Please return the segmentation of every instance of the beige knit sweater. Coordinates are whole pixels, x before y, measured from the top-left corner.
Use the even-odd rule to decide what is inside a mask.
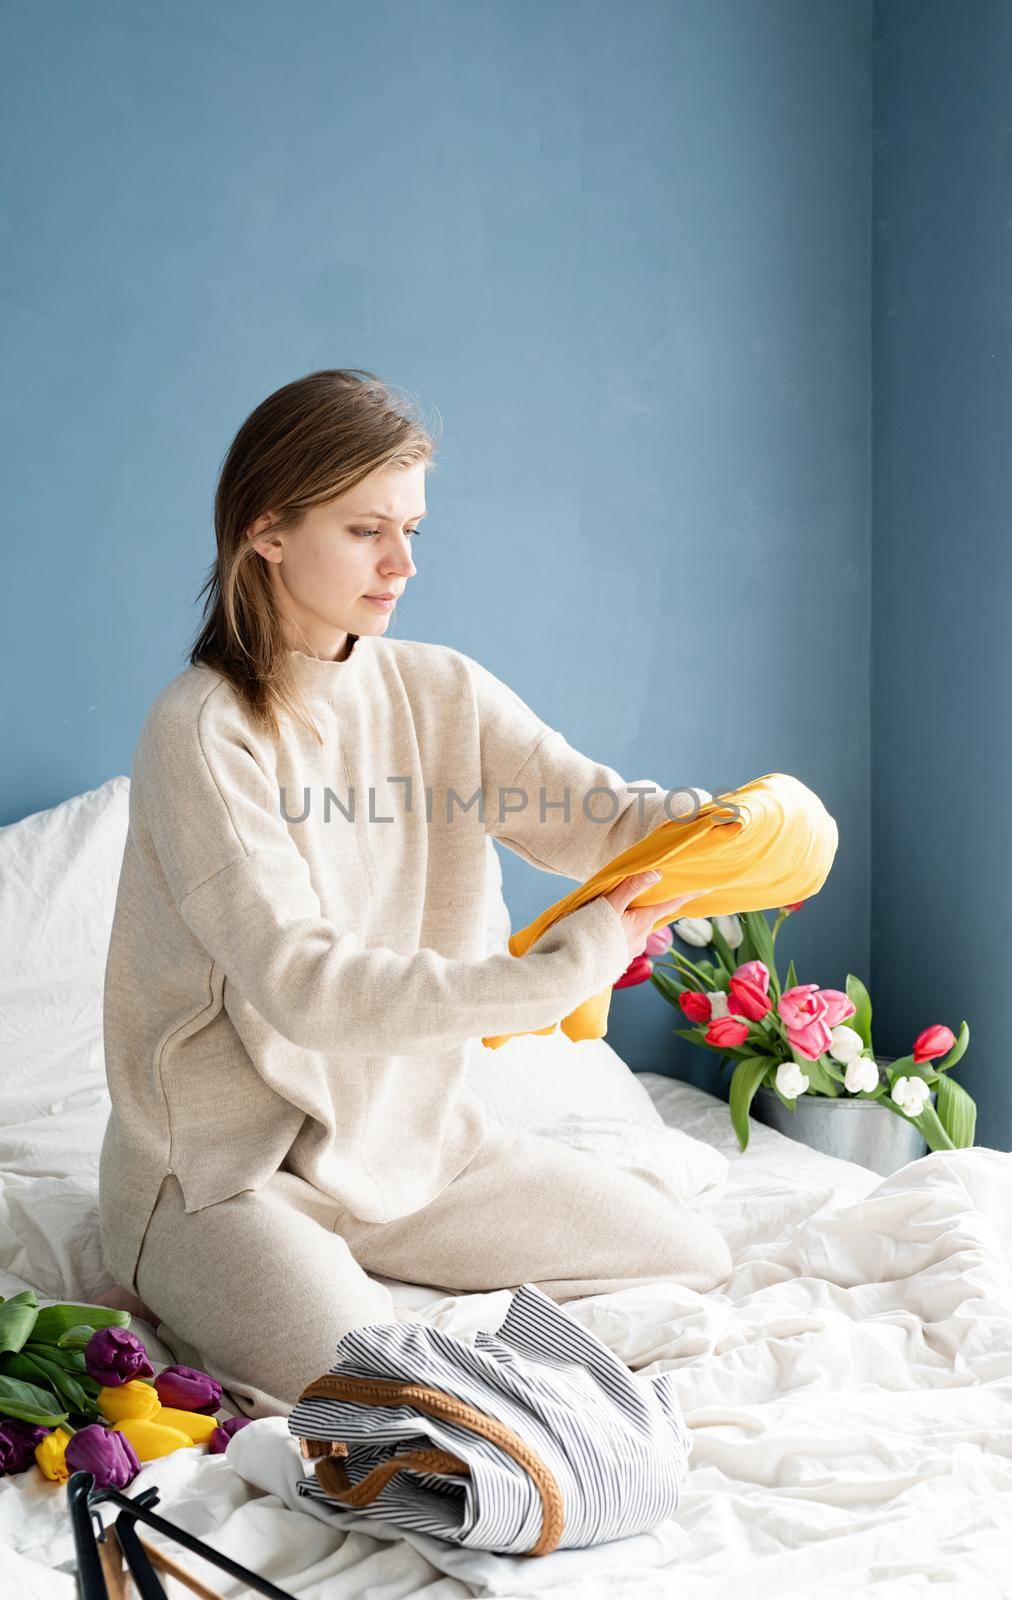
[[[538,866],[580,882],[662,822],[690,810],[693,796],[642,780],[635,786],[580,754],[480,663],[448,646],[365,635],[342,663],[290,652],[324,743],[288,722],[277,744],[254,729],[228,682],[208,667],[189,667],[162,689],[144,721],[133,762],[129,825],[107,962],[104,997],[105,1054],[112,1109],[100,1158],[100,1210],[106,1265],[130,1289],[144,1232],[164,1174],[176,1173],[188,1213],[262,1184],[283,1162],[365,1220],[386,1221],[424,1206],[466,1165],[483,1141],[488,1113],[465,1078],[480,1036],[542,1028],[617,978],[629,962],[620,916],[600,897],[560,921],[522,959],[505,952],[485,956],[486,832]]]

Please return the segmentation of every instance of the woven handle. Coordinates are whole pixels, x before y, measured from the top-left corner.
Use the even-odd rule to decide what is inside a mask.
[[[538,1491],[542,1507],[542,1529],[537,1541],[524,1555],[541,1556],[555,1551],[564,1527],[563,1497],[553,1473],[521,1436],[497,1419],[491,1418],[453,1395],[422,1385],[328,1373],[313,1380],[301,1393],[298,1400],[323,1397],[381,1406],[408,1404],[420,1411],[464,1426],[495,1443],[528,1473]],[[406,1467],[429,1471],[469,1474],[468,1464],[446,1451],[432,1449],[409,1451],[393,1457],[375,1467],[353,1488],[341,1458],[348,1455],[347,1446],[339,1441],[329,1444],[300,1438],[300,1448],[305,1458],[326,1452],[317,1463],[315,1473],[327,1495],[354,1506],[371,1503],[396,1473]]]

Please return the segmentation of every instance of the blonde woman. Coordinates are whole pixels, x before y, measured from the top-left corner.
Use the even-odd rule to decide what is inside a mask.
[[[112,1109],[100,1160],[100,1208],[105,1263],[121,1285],[140,1296],[179,1358],[213,1371],[248,1415],[286,1414],[310,1380],[333,1364],[341,1334],[366,1322],[398,1320],[390,1290],[369,1274],[461,1292],[535,1283],[559,1301],[644,1281],[673,1280],[705,1292],[726,1278],[731,1258],[722,1238],[686,1206],[600,1156],[497,1124],[467,1081],[468,1054],[482,1035],[542,1029],[620,976],[661,914],[674,914],[689,896],[638,911],[626,908],[644,882],[632,878],[562,919],[522,958],[484,952],[487,833],[544,869],[581,880],[662,822],[695,804],[690,791],[657,790],[642,810],[617,773],[580,755],[493,674],[455,648],[387,636],[396,607],[412,578],[436,442],[417,412],[371,372],[318,371],[273,393],[242,423],[223,464],[215,500],[217,556],[204,586],[205,614],[186,669],[163,688],[146,715],[134,756],[128,829],[105,979],[105,1047]],[[605,825],[587,819],[579,798],[590,788],[614,790],[618,807]],[[572,813],[537,805],[542,785],[552,800],[569,787]]]

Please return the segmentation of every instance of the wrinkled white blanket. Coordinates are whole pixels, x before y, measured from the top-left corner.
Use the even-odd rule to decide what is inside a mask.
[[[747,1155],[738,1155],[723,1104],[648,1073],[643,1079],[665,1117],[723,1149],[731,1162],[727,1182],[693,1202],[731,1241],[736,1266],[726,1289],[702,1296],[670,1284],[567,1303],[566,1309],[638,1372],[672,1371],[694,1445],[679,1511],[643,1550],[614,1546],[510,1563],[501,1557],[366,1531],[339,1531],[287,1496],[285,1452],[296,1448],[283,1419],[265,1419],[238,1432],[224,1458],[184,1450],[145,1467],[130,1492],[158,1484],[162,1511],[305,1600],[350,1600],[368,1591],[461,1600],[473,1595],[566,1594],[567,1600],[671,1595],[683,1600],[817,1594],[821,1600],[928,1595],[968,1600],[1007,1594],[1012,1527],[1012,1155],[983,1149],[928,1156],[889,1179],[822,1157],[757,1126]],[[54,1515],[53,1488],[36,1479],[30,1499],[0,1479],[0,1537],[10,1549],[0,1553],[0,1591],[73,1598],[72,1543]],[[419,1288],[404,1297],[404,1312],[467,1337],[502,1320],[511,1291],[438,1298]],[[212,1587],[234,1594],[220,1572],[169,1547]],[[549,1572],[557,1556],[585,1564]]]

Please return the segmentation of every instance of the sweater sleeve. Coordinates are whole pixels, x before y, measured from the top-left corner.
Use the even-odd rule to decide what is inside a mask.
[[[649,779],[626,780],[615,769],[586,757],[570,745],[561,732],[550,727],[515,692],[475,660],[466,657],[477,703],[481,734],[482,785],[486,798],[486,830],[531,864],[581,882],[664,823],[683,817],[691,820],[712,795],[698,786],[669,789]]]
[[[306,862],[282,818],[277,789],[238,733],[203,740],[198,726],[172,729],[168,739],[144,728],[133,770],[141,814],[180,917],[228,980],[278,1033],[305,1049],[370,1055],[438,1053],[484,1035],[537,1030],[613,982],[628,965],[628,947],[620,915],[600,896],[554,924],[522,959],[502,951],[479,961],[448,958],[429,948],[407,956],[385,947],[364,947],[357,935],[325,917]]]

